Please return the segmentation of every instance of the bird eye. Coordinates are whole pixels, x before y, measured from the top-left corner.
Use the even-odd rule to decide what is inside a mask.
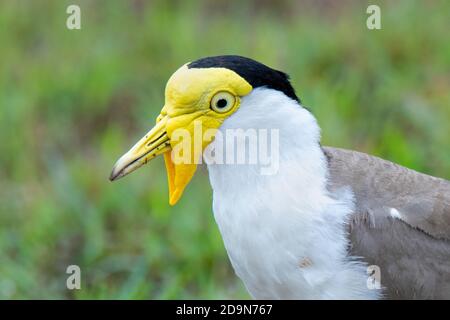
[[[211,109],[219,113],[225,113],[232,109],[234,107],[236,99],[231,93],[224,91],[220,92],[219,92],[212,98],[211,103]]]

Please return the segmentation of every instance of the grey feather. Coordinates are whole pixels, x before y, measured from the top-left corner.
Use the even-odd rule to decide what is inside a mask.
[[[355,198],[355,211],[349,222],[350,254],[359,257],[371,265],[379,265],[381,272],[381,283],[384,288],[385,297],[392,299],[450,299],[450,181],[426,175],[403,167],[382,159],[362,153],[336,148],[324,147],[323,150],[328,160],[329,172],[329,191],[333,194],[337,194],[344,188],[351,188]]]

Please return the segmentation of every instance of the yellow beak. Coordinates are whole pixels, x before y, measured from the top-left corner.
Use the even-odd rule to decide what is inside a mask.
[[[170,136],[172,135],[173,131],[169,123],[170,117],[161,115],[157,118],[160,119],[155,126],[126,153],[118,160],[114,166],[110,176],[110,180],[114,181],[134,171],[152,159],[159,155],[164,154],[164,158],[167,172],[169,188],[169,203],[172,205],[176,204],[180,198],[185,188],[195,173],[197,166],[196,162],[190,161],[182,163],[172,161],[172,152],[173,146],[170,144],[178,142],[171,142]],[[194,156],[199,154],[193,152]],[[172,119],[172,122],[178,123]],[[183,119],[186,117],[178,117]]]
[[[114,166],[110,176],[110,180],[114,181],[134,171],[152,159],[159,155],[170,151],[171,149],[169,138],[166,131],[166,127],[167,117],[163,118],[142,138],[126,153],[118,160]]]

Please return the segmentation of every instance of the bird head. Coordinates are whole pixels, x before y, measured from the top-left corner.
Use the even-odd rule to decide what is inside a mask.
[[[238,56],[217,56],[200,59],[182,66],[168,80],[165,91],[165,104],[156,119],[156,125],[116,162],[110,176],[112,182],[132,172],[159,155],[163,155],[167,172],[169,188],[169,202],[172,206],[179,200],[185,188],[194,175],[195,171],[205,149],[214,138],[214,134],[220,127],[224,121],[239,109],[242,98],[250,93],[254,88],[263,86],[279,90],[283,92],[292,99],[298,100],[286,74],[268,67],[251,59]]]

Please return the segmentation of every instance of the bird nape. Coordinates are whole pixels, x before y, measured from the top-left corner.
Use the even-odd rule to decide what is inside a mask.
[[[251,59],[238,56],[219,56],[204,58],[184,65],[171,76],[166,87],[164,105],[154,127],[124,155],[118,160],[109,179],[115,180],[133,171],[158,155],[164,156],[168,179],[170,205],[178,201],[202,160],[206,163],[213,192],[213,211],[232,265],[252,296],[260,299],[450,299],[450,182],[413,171],[390,162],[359,152],[320,146],[320,127],[311,112],[302,106],[285,73],[273,69]],[[274,160],[270,171],[264,171],[267,161]],[[268,147],[274,157],[262,157]]]

